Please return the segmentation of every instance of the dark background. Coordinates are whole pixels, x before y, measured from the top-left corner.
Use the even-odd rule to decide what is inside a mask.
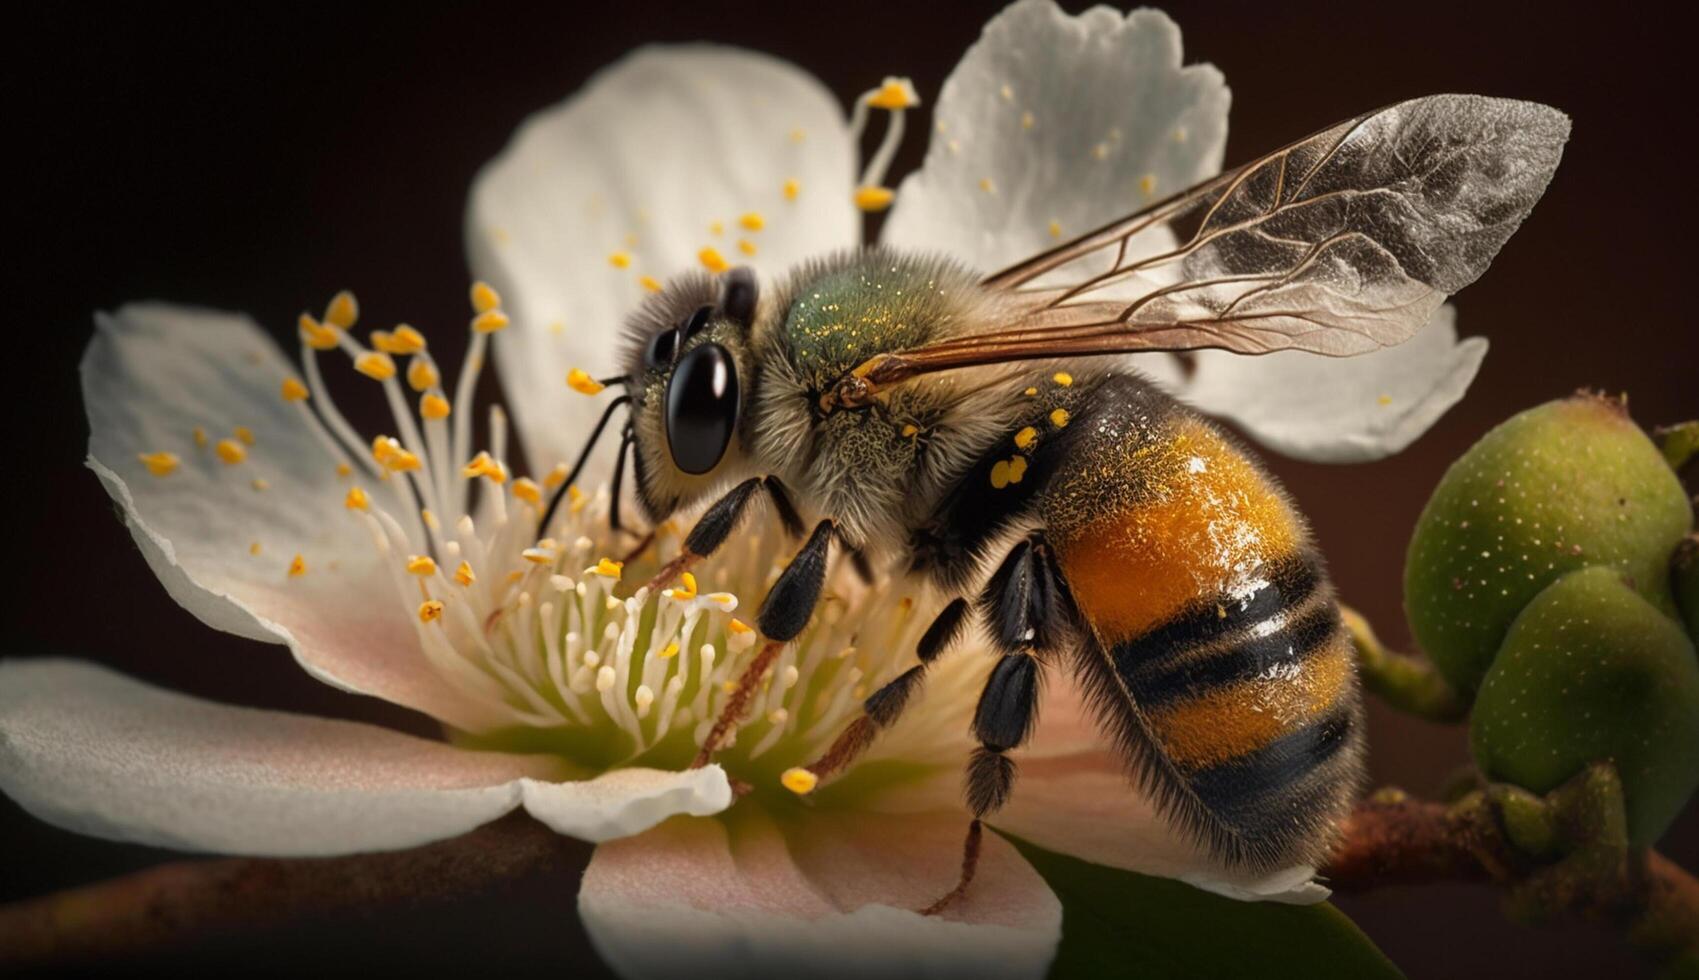
[[[488,2],[473,9],[317,13],[264,8],[34,11],[9,26],[5,115],[15,176],[9,184],[8,400],[10,507],[0,654],[85,656],[170,687],[225,701],[365,719],[426,733],[431,723],[387,704],[334,692],[305,676],[283,651],[209,631],[170,601],[139,557],[94,477],[80,466],[87,435],[74,373],[93,310],[153,297],[247,311],[282,334],[298,311],[349,285],[376,321],[460,322],[466,299],[460,211],[472,176],[526,114],[572,93],[592,71],[643,41],[709,38],[769,50],[809,68],[846,100],[889,73],[910,74],[927,101],[997,4],[684,4],[624,3],[536,10]],[[1549,195],[1482,281],[1460,296],[1460,330],[1492,337],[1493,349],[1468,398],[1400,458],[1356,468],[1272,462],[1311,516],[1344,594],[1394,642],[1407,641],[1399,603],[1403,542],[1443,467],[1498,419],[1584,385],[1631,393],[1633,413],[1647,425],[1699,414],[1699,347],[1688,311],[1695,202],[1688,155],[1690,51],[1669,24],[1633,6],[1519,9],[1485,4],[1174,3],[1167,5],[1184,30],[1188,59],[1215,62],[1234,89],[1228,165],[1369,107],[1434,91],[1470,91],[1547,101],[1574,116],[1574,136]],[[576,881],[527,881],[484,901],[332,924],[202,954],[195,964],[382,966],[518,965],[595,972],[573,913]],[[1507,925],[1486,888],[1406,888],[1338,902],[1412,976],[1623,974],[1626,955],[1612,938],[1582,929],[1539,931]],[[172,859],[166,852],[88,840],[43,826],[0,800],[0,899],[34,895]],[[1467,757],[1464,731],[1411,720],[1371,703],[1373,777],[1430,796]],[[1699,868],[1699,808],[1691,807],[1663,846],[1682,865]],[[918,161],[922,144],[911,138],[898,172]]]

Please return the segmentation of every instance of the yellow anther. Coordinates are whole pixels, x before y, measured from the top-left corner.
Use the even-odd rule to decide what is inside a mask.
[[[245,447],[235,439],[222,439],[215,446],[215,452],[223,462],[229,465],[239,464],[245,460],[247,453]]]
[[[1052,376],[1052,380],[1058,385],[1064,387],[1068,387],[1072,385],[1074,381],[1073,376],[1067,372],[1057,372]]]
[[[671,642],[659,652],[658,657],[662,659],[668,659],[677,655],[680,648],[678,642]]]
[[[567,385],[581,394],[593,396],[604,390],[605,386],[593,378],[586,372],[578,368],[571,368],[568,373],[566,380]]]
[[[263,492],[269,489],[269,482],[260,478],[256,478],[251,481],[251,487],[257,492]]]
[[[347,290],[342,290],[335,295],[325,310],[324,321],[343,330],[350,330],[358,320],[358,305],[354,294]]]
[[[361,487],[356,486],[350,488],[345,497],[345,507],[352,510],[366,511],[369,507],[369,497]]]
[[[812,772],[806,769],[798,767],[794,767],[785,771],[779,779],[785,788],[798,795],[806,795],[812,792],[818,784],[818,777]]]
[[[296,554],[291,561],[288,567],[288,575],[291,577],[300,577],[306,573],[307,567],[304,558],[301,554]]]
[[[1030,425],[1021,429],[1014,437],[1014,443],[1017,448],[1024,450],[1029,448],[1036,442],[1037,436],[1037,432],[1035,428]]]
[[[250,446],[254,445],[256,440],[254,433],[249,427],[243,426],[236,426],[233,430],[234,436],[244,444]]]
[[[521,556],[526,560],[535,564],[548,565],[554,562],[556,555],[552,549],[540,547],[533,547],[522,550]]]
[[[261,554],[262,548],[261,542],[257,541],[250,542],[249,551],[250,555],[257,556]]]
[[[730,266],[719,251],[711,246],[706,246],[699,250],[697,257],[702,265],[710,271],[717,274],[727,270]]]
[[[744,214],[738,219],[740,225],[747,230],[757,232],[763,230],[765,226],[765,220],[763,215],[758,212],[751,211]]]
[[[639,285],[645,290],[651,292],[660,292],[663,288],[661,283],[652,276],[646,275],[639,277]]]
[[[339,462],[336,467],[336,472],[338,477],[345,478],[351,475],[352,471],[352,467],[347,463],[343,462]]]
[[[569,508],[569,512],[573,514],[579,513],[588,503],[589,497],[585,494],[575,485],[568,487]]]
[[[332,350],[338,345],[338,335],[335,327],[319,323],[310,314],[302,313],[297,320],[301,339],[309,347],[316,350]]]
[[[382,464],[395,453],[401,451],[400,443],[392,437],[380,435],[373,438],[371,449],[373,457],[378,463]]]
[[[543,479],[543,487],[552,489],[563,483],[569,471],[566,463],[562,462],[556,464]]]
[[[1023,392],[1024,395],[1028,397],[1035,397],[1038,393],[1038,389],[1035,387],[1028,387]]]
[[[280,392],[282,399],[288,402],[305,401],[309,396],[309,390],[300,380],[291,377],[284,379],[281,385]]]
[[[418,609],[418,617],[422,623],[428,623],[438,620],[443,614],[445,607],[442,601],[433,599],[422,602]]]
[[[380,381],[386,381],[394,377],[397,372],[396,364],[389,355],[380,351],[368,351],[359,355],[354,362],[355,369],[367,377]]]
[[[372,445],[372,453],[375,460],[388,471],[395,472],[416,470],[420,468],[421,464],[417,456],[402,447],[396,439],[380,435],[374,438]]]
[[[432,365],[427,361],[420,359],[415,359],[409,365],[406,376],[409,385],[414,391],[422,392],[436,385],[439,380],[438,374]]]
[[[413,575],[422,576],[434,575],[438,569],[434,560],[430,556],[422,555],[409,556],[405,566],[406,571]]]
[[[471,461],[464,466],[462,472],[465,477],[474,479],[480,477],[485,477],[498,484],[505,482],[507,475],[503,466],[492,458],[486,451],[480,451]]]
[[[710,594],[704,597],[707,600],[723,606],[728,606],[734,604],[736,600],[735,596],[729,593],[720,592]]]
[[[1051,424],[1057,428],[1062,428],[1068,425],[1071,417],[1068,411],[1062,408],[1057,408],[1050,413],[1049,417]]]
[[[434,512],[427,508],[421,508],[420,512],[421,518],[426,527],[432,530],[440,530],[441,524]]]
[[[799,195],[800,191],[800,182],[795,178],[789,178],[784,183],[782,189],[784,197],[789,201],[795,201]]]
[[[426,341],[421,333],[407,324],[399,324],[393,332],[373,331],[370,336],[373,347],[388,354],[397,355],[414,355],[425,349]]]
[[[157,477],[162,477],[170,474],[178,468],[180,460],[174,453],[160,451],[160,452],[138,454],[138,458],[145,466],[151,474]]]
[[[1148,196],[1154,195],[1157,185],[1157,181],[1155,176],[1151,174],[1146,174],[1139,179],[1139,186],[1142,193]]]
[[[728,632],[733,635],[744,634],[749,634],[754,632],[753,628],[736,618],[732,618],[728,624]]]
[[[675,598],[682,599],[689,599],[697,596],[698,590],[697,580],[691,572],[684,572],[681,577],[681,585],[671,590]]]
[[[912,424],[905,424],[901,431],[901,435],[906,438],[912,438],[918,435],[920,431],[918,427]]]
[[[1025,456],[1014,456],[1009,462],[1008,480],[1010,484],[1020,483],[1028,467],[1028,462]]]
[[[445,397],[435,393],[427,393],[421,397],[420,406],[420,415],[427,420],[439,420],[447,418],[451,413],[451,404]]]
[[[746,239],[740,239],[737,243],[738,250],[746,256],[752,257],[756,255],[758,250],[757,246],[753,242]]]
[[[472,321],[472,329],[477,332],[487,334],[496,332],[504,329],[509,325],[510,321],[506,314],[498,309],[491,309],[478,314]]]
[[[622,576],[623,563],[604,557],[599,560],[596,566],[588,571],[601,576],[618,580]]]
[[[541,489],[532,479],[522,477],[515,480],[511,488],[514,496],[519,499],[536,506],[540,506],[542,501]]]
[[[475,313],[481,314],[498,308],[501,304],[501,298],[497,291],[485,282],[480,280],[473,283],[470,288],[470,302]]]
[[[921,104],[918,95],[908,78],[887,77],[883,82],[881,87],[868,97],[868,104],[872,107],[889,110],[895,110],[912,108]]]
[[[1050,237],[1057,238],[1061,237],[1062,229],[1058,221],[1053,220],[1049,222],[1048,231]]]
[[[882,211],[889,207],[894,199],[894,191],[889,188],[877,186],[861,186],[856,189],[852,199],[855,206],[863,212],[877,212]]]
[[[460,563],[453,576],[456,582],[462,586],[471,586],[477,580],[471,567],[468,562],[463,560]]]
[[[628,268],[631,264],[632,259],[629,253],[622,251],[616,251],[609,255],[608,260],[611,265],[617,268],[623,269]]]
[[[208,444],[209,438],[204,428],[196,425],[193,430],[193,440],[197,448],[204,449]]]

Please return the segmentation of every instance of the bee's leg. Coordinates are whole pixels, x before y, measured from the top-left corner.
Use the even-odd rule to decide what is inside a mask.
[[[687,537],[682,552],[661,569],[647,585],[652,594],[668,585],[697,562],[710,555],[721,546],[740,521],[748,506],[758,491],[765,490],[788,533],[794,538],[803,535],[804,526],[783,485],[775,476],[751,478],[736,485],[711,506],[702,516]]]
[[[742,674],[691,765],[694,769],[707,765],[733,727],[740,721],[757,689],[783,647],[806,627],[822,592],[830,545],[835,533],[835,525],[830,519],[821,521],[775,583],[764,600],[758,614],[757,624],[768,640]]]
[[[871,745],[879,732],[894,723],[923,681],[927,668],[952,642],[965,624],[970,608],[966,598],[957,598],[944,607],[917,644],[918,663],[872,693],[863,701],[863,714],[844,729],[820,758],[801,769],[813,777],[801,792],[811,791],[812,786],[842,770]]]
[[[1053,647],[1074,619],[1073,601],[1043,534],[1035,532],[1018,544],[990,580],[979,600],[993,639],[1004,654],[991,673],[976,708],[972,731],[981,744],[971,756],[966,773],[966,798],[973,815],[964,844],[961,876],[955,888],[921,912],[935,915],[964,894],[974,878],[981,844],[983,819],[1006,804],[1015,778],[1015,763],[1005,754],[1025,742],[1036,725],[1041,679],[1040,653]]]

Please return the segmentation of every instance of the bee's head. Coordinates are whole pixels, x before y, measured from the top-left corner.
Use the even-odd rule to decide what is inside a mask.
[[[626,375],[633,408],[633,448],[638,496],[651,520],[657,521],[701,496],[735,472],[745,457],[740,432],[753,373],[749,339],[756,312],[759,290],[752,270],[737,267],[716,278],[699,273],[679,277],[647,300],[627,322]]]

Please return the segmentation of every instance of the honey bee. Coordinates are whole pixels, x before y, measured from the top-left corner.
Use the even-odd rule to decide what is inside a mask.
[[[998,654],[971,724],[979,745],[966,764],[966,801],[971,813],[961,880],[929,912],[960,895],[972,878],[983,820],[1006,802],[1016,775],[1009,754],[1031,736],[1043,673],[1071,670],[1130,775],[1168,818],[1228,865],[1259,871],[1323,862],[1363,777],[1363,712],[1354,659],[1321,557],[1300,513],[1275,480],[1233,438],[1141,377],[1118,354],[1215,348],[1251,355],[1291,349],[1344,358],[1404,342],[1426,323],[1445,297],[1475,280],[1545,191],[1568,133],[1567,117],[1544,105],[1475,96],[1445,95],[1410,100],[1348,120],[986,278],[945,258],[873,248],[816,259],[768,291],[747,268],[678,278],[634,314],[622,394],[601,418],[598,437],[617,408],[628,407],[615,483],[632,455],[637,497],[651,522],[711,500],[656,587],[717,550],[760,496],[803,544],[761,604],[757,623],[765,639],[697,756],[704,765],[736,724],[783,645],[804,629],[822,592],[830,549],[926,576],[951,598],[918,644],[916,664],[866,699],[863,714],[808,771],[823,779],[840,770],[901,713],[933,662],[977,616]]]

